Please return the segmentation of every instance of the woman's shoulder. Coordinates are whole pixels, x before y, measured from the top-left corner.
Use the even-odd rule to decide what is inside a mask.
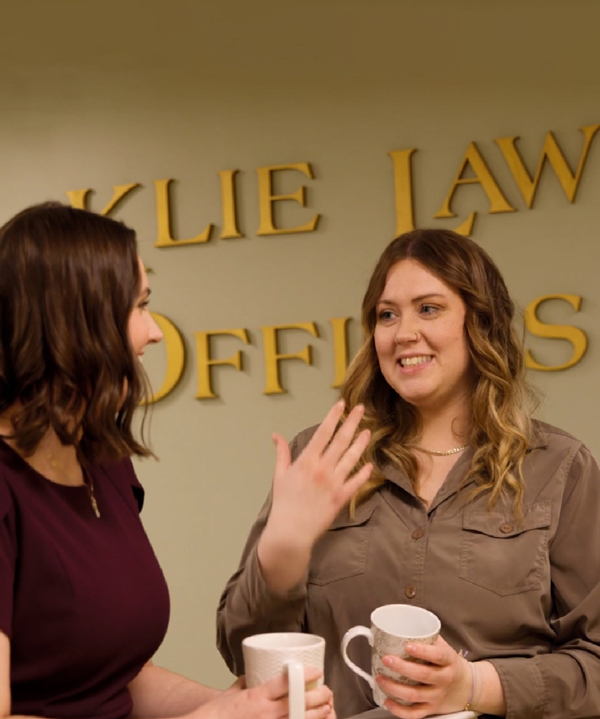
[[[576,450],[585,446],[584,442],[565,430],[538,419],[532,420],[532,434],[531,449],[542,448],[552,450],[552,449],[571,448]]]
[[[562,476],[568,483],[586,478],[594,484],[600,481],[600,469],[597,459],[584,442],[565,430],[542,421],[536,420],[533,425],[534,437],[531,448],[531,461],[530,468],[535,469],[537,473],[550,473],[554,476]],[[560,466],[561,471],[557,472]]]

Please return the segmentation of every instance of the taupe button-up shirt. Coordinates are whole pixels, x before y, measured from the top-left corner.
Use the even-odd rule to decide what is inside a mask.
[[[487,510],[485,495],[467,502],[472,483],[457,491],[473,457],[470,449],[457,461],[428,509],[416,496],[407,478],[395,468],[386,470],[387,482],[358,508],[353,519],[345,509],[314,547],[308,577],[283,600],[272,595],[265,585],[257,562],[256,544],[268,516],[270,501],[265,504],[250,534],[240,565],[226,586],[218,611],[218,647],[235,674],[244,673],[241,640],[252,633],[280,631],[305,631],[323,636],[327,641],[325,679],[334,692],[336,710],[340,719],[374,708],[370,687],[343,663],[339,646],[346,629],[359,624],[369,626],[371,611],[381,605],[401,602],[423,606],[441,617],[442,635],[457,650],[468,651],[469,660],[490,659],[499,673],[506,698],[508,719],[580,719],[600,716],[600,470],[593,456],[580,441],[549,425],[538,423],[538,439],[524,461],[525,493],[524,520],[516,520],[510,503]],[[370,650],[366,639],[356,638],[349,647],[352,658],[366,670],[370,669]],[[311,438],[314,428],[299,434],[291,446],[296,456]]]

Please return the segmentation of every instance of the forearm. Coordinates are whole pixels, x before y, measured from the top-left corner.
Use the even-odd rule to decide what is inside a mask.
[[[272,527],[268,523],[257,545],[257,552],[259,567],[266,586],[274,596],[284,598],[306,578],[308,571],[312,547],[303,542],[288,529]]]
[[[256,548],[254,548],[247,557],[242,569],[231,578],[221,598],[217,614],[217,646],[230,669],[237,675],[244,674],[242,643],[244,637],[258,633],[285,631],[300,631],[305,609],[306,586],[302,584],[283,598],[272,593],[267,586],[260,569]]]
[[[147,664],[129,685],[129,689],[133,704],[131,717],[135,719],[154,719],[187,715],[221,694],[220,690],[211,688],[160,667]]]

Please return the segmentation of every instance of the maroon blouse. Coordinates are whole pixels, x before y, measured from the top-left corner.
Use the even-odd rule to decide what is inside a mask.
[[[144,494],[130,461],[92,466],[90,473],[101,515],[98,519],[92,509],[87,488],[60,485],[47,480],[28,465],[13,449],[0,440],[0,630],[10,638],[12,713],[68,719],[121,719],[129,715],[132,705],[127,686],[159,646],[166,632],[169,614],[169,600],[166,582],[139,518]]]

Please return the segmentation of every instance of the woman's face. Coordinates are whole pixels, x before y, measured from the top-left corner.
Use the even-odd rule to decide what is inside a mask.
[[[163,337],[162,332],[153,318],[148,308],[150,291],[147,275],[140,257],[138,257],[141,290],[133,309],[129,317],[128,330],[129,337],[133,350],[141,361],[146,347],[149,343],[156,343],[161,341]]]
[[[460,295],[415,260],[407,259],[397,262],[389,271],[385,287],[376,307],[377,318],[374,336],[375,347],[381,371],[387,382],[403,399],[421,410],[441,410],[451,405],[467,403],[473,383],[473,372],[465,332],[466,307]]]

